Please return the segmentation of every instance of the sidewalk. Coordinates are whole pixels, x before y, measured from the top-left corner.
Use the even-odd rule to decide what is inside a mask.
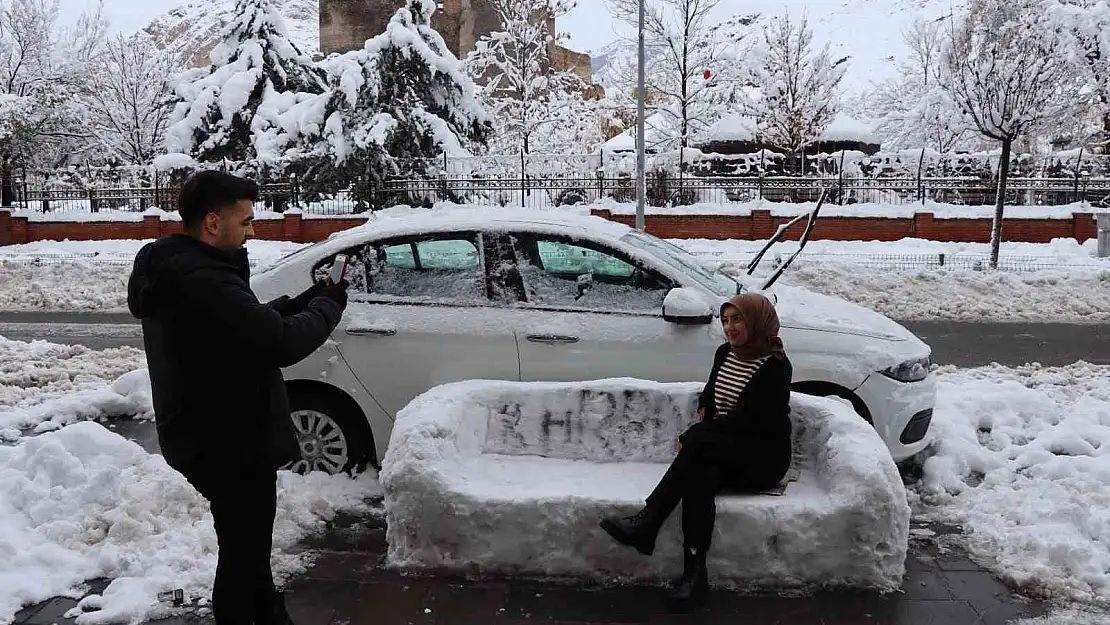
[[[883,597],[873,593],[825,593],[812,597],[751,596],[715,590],[703,611],[689,615],[667,615],[661,603],[664,589],[638,586],[606,587],[560,584],[542,580],[510,579],[469,580],[458,578],[404,576],[382,568],[386,548],[383,516],[368,517],[339,517],[325,534],[305,542],[301,547],[317,556],[314,564],[304,576],[292,582],[287,592],[287,604],[297,625],[414,625],[418,624],[483,625],[509,625],[540,622],[565,625],[655,623],[755,624],[766,625],[1003,625],[1015,618],[1040,615],[1040,607],[1016,599],[1006,587],[961,555],[941,552],[933,545],[913,542],[903,593]],[[76,603],[61,597],[18,614],[15,625],[65,625],[74,622],[61,616]],[[160,625],[213,625],[209,615],[191,613],[150,623]]]

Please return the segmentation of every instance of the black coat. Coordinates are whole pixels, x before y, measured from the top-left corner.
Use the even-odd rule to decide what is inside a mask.
[[[145,245],[137,255],[127,289],[130,313],[142,321],[145,351],[151,380],[158,439],[164,457],[169,465],[186,475],[201,469],[276,468],[301,457],[289,414],[289,401],[281,369],[303,360],[326,341],[339,322],[343,310],[335,300],[315,295],[313,288],[294,299],[283,297],[268,304],[259,303],[249,286],[250,269],[245,248],[234,252],[217,249],[184,234],[175,234]]]
[[[730,454],[743,455],[746,464],[757,466],[770,475],[785,474],[789,468],[792,454],[791,440],[792,430],[789,405],[792,379],[792,365],[788,358],[770,358],[754,374],[741,393],[736,405],[725,415],[718,414],[715,402],[715,387],[719,371],[731,348],[727,343],[718,348],[708,381],[699,398],[699,409],[705,409],[704,422],[721,436],[728,437]]]

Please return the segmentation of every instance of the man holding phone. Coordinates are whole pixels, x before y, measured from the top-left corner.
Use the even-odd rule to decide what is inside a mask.
[[[290,418],[289,401],[281,370],[300,361],[324,344],[338,324],[347,303],[346,280],[324,280],[294,298],[284,297],[263,305],[249,287],[250,270],[245,243],[253,234],[253,206],[260,190],[254,182],[216,171],[202,171],[188,178],[177,197],[184,231],[147,244],[137,254],[127,290],[130,313],[141,320],[160,448],[167,463],[185,476],[210,503],[220,549],[211,604],[217,625],[291,625],[284,602],[274,585],[270,565],[273,525],[276,511],[277,469],[301,456]]]

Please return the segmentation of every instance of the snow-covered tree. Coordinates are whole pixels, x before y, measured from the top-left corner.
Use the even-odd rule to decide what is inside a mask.
[[[747,84],[747,29],[756,16],[741,16],[716,25],[709,24],[709,16],[720,0],[645,0],[645,90],[661,102],[647,114],[663,113],[657,118],[664,127],[651,129],[647,133],[670,138],[669,145],[651,146],[660,149],[689,146],[692,139],[744,101],[743,89]],[[637,29],[640,0],[610,0],[612,14]],[[617,92],[628,97],[627,106],[634,106],[638,87],[636,63],[632,60],[620,74],[624,78]]]
[[[942,20],[926,20],[918,18],[903,35],[909,52],[908,57],[899,63],[897,76],[883,82],[872,95],[867,112],[878,121],[876,129],[884,138],[884,148],[897,149],[902,148],[931,149],[944,154],[960,145],[972,130],[940,85],[940,78],[945,31]]]
[[[82,14],[70,25],[60,24],[59,0],[0,0],[0,114],[1,120],[0,159],[6,184],[11,164],[16,160],[29,165],[56,166],[86,145],[88,134],[85,129],[83,111],[75,96],[80,93],[90,74],[90,64],[100,51],[107,29],[98,4],[92,11]],[[5,185],[5,202],[10,195]]]
[[[142,32],[129,36],[120,35],[109,41],[94,64],[81,98],[89,110],[89,129],[106,156],[130,164],[147,165],[160,153],[171,109],[169,99],[168,84],[175,71],[173,60],[156,46],[149,36]]]
[[[763,44],[755,54],[756,62],[753,71],[753,81],[759,92],[759,104],[755,112],[761,136],[766,143],[796,155],[807,145],[819,139],[838,111],[839,99],[839,85],[846,68],[846,59],[834,60],[830,55],[828,44],[817,50],[813,44],[813,34],[804,15],[797,24],[787,16],[775,17],[764,29]]]
[[[261,162],[255,145],[257,136],[268,131],[279,114],[296,103],[325,92],[326,87],[323,72],[291,42],[283,19],[270,0],[236,0],[236,18],[225,27],[221,43],[211,51],[211,66],[182,73],[174,87],[176,103],[166,135],[166,150],[171,153],[186,154],[199,161],[213,162],[225,159],[261,166],[270,165],[264,154]]]
[[[1110,147],[1110,3],[1106,0],[1047,0],[1048,27],[1061,29],[1065,37],[1067,57],[1079,73],[1085,78],[1083,88],[1076,90],[1075,95],[1082,100],[1095,119],[1094,128],[1081,134],[1089,136],[1107,152]]]
[[[502,30],[482,36],[466,60],[468,71],[481,86],[480,93],[494,123],[494,142],[490,149],[496,152],[520,151],[531,152],[536,148],[535,139],[549,136],[558,123],[567,121],[568,114],[584,109],[581,94],[587,85],[574,71],[554,68],[551,52],[556,43],[566,39],[553,31],[554,21],[575,7],[573,0],[490,0],[500,20]]]
[[[1065,114],[1067,106],[1061,92],[1062,83],[1068,76],[1068,67],[1061,32],[1043,21],[1043,4],[1038,0],[971,0],[968,10],[952,27],[943,57],[941,84],[958,108],[984,137],[1001,143],[996,208],[992,232],[991,268],[996,268],[1001,237],[1006,188],[1012,146],[1015,140],[1050,117]]]
[[[332,57],[328,62],[330,91],[315,101],[307,101],[290,110],[284,125],[295,130],[300,139],[286,153],[285,159],[303,173],[303,188],[310,192],[331,192],[354,182],[356,197],[363,202],[369,199],[368,188],[390,177],[426,177],[429,160],[443,155],[468,155],[470,148],[485,145],[492,126],[476,95],[476,88],[461,62],[451,52],[430,23],[436,4],[431,0],[410,0],[392,16],[385,32],[367,41],[362,49]]]

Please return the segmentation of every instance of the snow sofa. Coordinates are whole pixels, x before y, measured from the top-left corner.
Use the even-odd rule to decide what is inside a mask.
[[[682,572],[680,509],[662,527],[653,557],[615,543],[597,524],[604,515],[636,512],[672,460],[678,435],[693,421],[701,384],[665,384],[622,379],[575,383],[462,382],[436,387],[416,398],[398,414],[380,476],[385,493],[389,566],[400,569],[488,574],[556,576],[653,583],[675,578]],[[780,494],[719,494],[717,520],[709,560],[713,585],[754,589],[854,587],[891,591],[901,586],[907,549],[910,512],[900,474],[878,435],[844,403],[794,393],[791,400],[795,445],[795,463]]]

